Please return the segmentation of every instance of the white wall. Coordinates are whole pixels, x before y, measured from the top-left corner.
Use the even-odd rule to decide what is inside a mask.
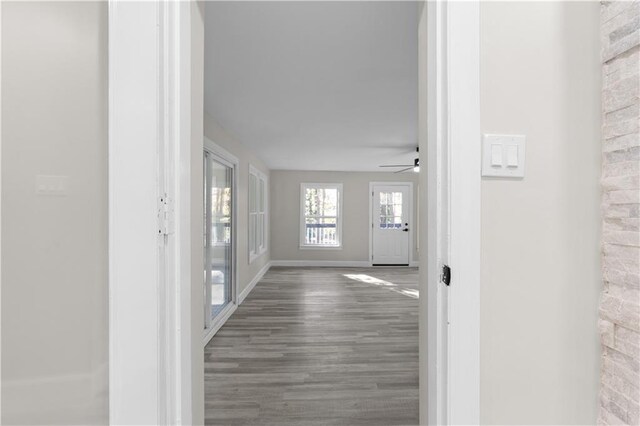
[[[598,294],[601,286],[599,248],[600,218],[600,107],[599,2],[481,2],[481,116],[483,133],[513,133],[527,135],[526,177],[522,180],[482,180],[481,388],[481,421],[485,424],[593,424],[596,419],[599,354],[597,324]]]
[[[107,148],[107,4],[95,2],[2,2],[2,383],[2,423],[7,424],[87,424],[106,423],[108,415]],[[36,175],[62,175],[70,177],[68,196],[38,196],[35,192]]]
[[[204,135],[209,139],[239,159],[236,178],[237,190],[237,251],[237,290],[239,295],[246,288],[261,270],[270,260],[271,256],[269,248],[259,257],[249,263],[248,240],[248,223],[249,219],[248,198],[249,164],[253,165],[257,169],[261,171],[269,178],[270,171],[259,158],[218,124],[215,119],[205,113],[204,120]],[[270,238],[267,237],[267,244]]]
[[[369,261],[369,229],[370,225],[369,198],[369,182],[402,181],[413,182],[414,198],[413,207],[414,226],[413,224],[414,252],[410,254],[411,261],[418,261],[416,222],[417,214],[418,173],[405,173],[397,174],[385,172],[327,172],[305,171],[275,171],[271,171],[271,254],[273,260],[287,261],[296,260],[319,261]],[[300,217],[300,186],[302,182],[311,183],[343,183],[343,204],[342,249],[299,249]]]

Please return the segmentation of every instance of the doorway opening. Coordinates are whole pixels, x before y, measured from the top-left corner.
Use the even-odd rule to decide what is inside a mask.
[[[418,48],[419,4],[384,2],[209,2],[204,6],[204,136],[237,158],[237,269],[232,272],[241,296],[234,312],[204,345],[205,424],[315,423],[419,424],[419,255],[415,238],[419,172],[416,161],[418,134]],[[251,195],[255,182],[251,170],[261,173],[269,183],[257,203]],[[205,264],[218,278],[216,247],[208,245]],[[261,227],[258,214],[264,199],[270,221]],[[253,246],[267,240],[265,253],[258,257]],[[411,164],[409,168],[388,165]]]
[[[116,2],[109,19],[110,127],[110,170],[120,173],[110,173],[110,250],[117,255],[110,257],[110,419],[122,423],[204,423],[204,355],[202,350],[203,312],[203,202],[202,99],[202,54],[204,11],[203,3],[165,2]],[[479,423],[479,243],[480,145],[475,143],[479,134],[479,9],[478,2],[443,2],[415,3],[420,20],[419,37],[419,146],[426,155],[420,175],[420,246],[422,250],[420,277],[419,324],[420,418],[421,424]],[[322,248],[313,266],[292,257],[269,262],[270,240],[261,256],[243,252],[244,238],[238,239],[246,218],[238,216],[231,234],[237,252],[233,262],[246,258],[248,263],[231,274],[240,283],[238,301],[246,297],[270,268],[289,266],[348,268],[370,266],[370,259],[338,265],[331,253],[344,248]],[[271,218],[267,226],[285,224],[285,232],[266,232],[267,238],[281,234],[298,242],[298,220],[289,221],[277,200],[269,200]],[[159,189],[157,196],[132,197],[129,177],[143,173]],[[356,158],[358,168],[375,148],[336,154],[327,139],[312,146],[332,149],[334,163]],[[280,112],[298,128],[301,123],[292,107],[284,111],[272,103],[255,105],[259,111]],[[360,286],[384,286],[389,280],[366,274],[365,281],[343,277]],[[299,166],[311,160],[324,168],[321,156],[306,147],[305,155],[295,157]],[[244,116],[239,124],[258,123],[263,137],[274,121]],[[323,102],[298,88],[294,92],[331,112],[335,102]],[[367,226],[368,193],[365,189],[358,203],[366,212],[355,216]],[[276,182],[268,175],[269,189],[286,187],[292,180],[288,174]],[[236,191],[245,179],[246,165],[239,166],[234,174]],[[451,271],[451,287],[440,281],[440,271],[448,264]],[[152,236],[130,224],[157,223]],[[224,106],[224,111],[233,110],[244,96],[237,93]],[[255,27],[263,28],[264,14],[254,12],[241,17],[256,19]],[[321,41],[337,34],[324,26],[315,31]],[[217,141],[226,146],[224,130],[206,128],[205,133],[215,133]],[[231,74],[243,88],[252,88],[242,73]],[[323,91],[330,96],[351,91],[349,86]],[[366,128],[381,132],[380,120],[371,120]],[[261,77],[282,75],[277,72],[266,73],[261,64],[256,65]],[[340,171],[330,171],[324,182],[335,182]],[[358,237],[343,240],[367,243],[366,230]],[[144,261],[130,262],[134,253],[145,253]],[[127,402],[148,394],[144,402],[133,406]],[[226,42],[242,40],[247,34],[241,31]],[[355,199],[349,188],[344,186],[346,202]],[[310,67],[330,71],[327,61]],[[280,7],[303,7],[301,3],[278,3]],[[126,276],[146,285],[129,286]],[[309,50],[306,45],[292,51],[296,55]],[[244,197],[234,196],[234,212]],[[226,336],[228,343],[248,336]],[[265,302],[278,309],[277,297]],[[259,159],[249,156],[249,163],[259,166]],[[278,99],[282,91],[272,90],[272,99]],[[158,161],[150,161],[149,152],[156,152]],[[217,99],[227,89],[210,93]],[[283,165],[274,165],[271,170],[283,171]],[[344,275],[358,276],[357,271],[345,271]],[[248,8],[265,3],[244,3]],[[143,109],[131,107],[143,104],[151,107]],[[217,364],[221,369],[233,362]],[[220,6],[231,7],[233,1]]]

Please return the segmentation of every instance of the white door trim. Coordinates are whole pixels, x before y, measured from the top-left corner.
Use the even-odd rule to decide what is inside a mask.
[[[110,423],[115,424],[192,424],[191,352],[190,199],[190,106],[191,39],[190,2],[170,1],[133,2],[110,0],[109,23],[109,224]],[[422,424],[479,424],[480,155],[479,118],[479,1],[458,2],[446,1],[424,3],[428,35],[420,46],[428,56],[426,78],[430,96],[427,108],[420,113],[420,120],[430,122],[429,135],[419,141],[423,151],[442,149],[449,153],[448,174],[440,175],[428,165],[429,182],[446,188],[451,195],[445,208],[449,211],[450,231],[438,228],[437,211],[442,206],[427,184],[426,174],[421,170],[421,189],[424,201],[420,227],[421,248],[425,248],[428,256],[421,256],[421,292],[428,297],[420,297],[420,407]],[[437,302],[439,279],[438,230],[450,238],[449,263],[452,268],[448,368],[438,370],[437,310],[428,307]],[[160,151],[167,153],[165,165],[174,166],[175,176],[165,186],[175,188],[176,226],[174,237],[168,237],[165,248],[170,257],[161,259],[157,229],[159,178],[171,174],[160,166]],[[175,313],[167,318],[159,312],[161,300]],[[448,385],[446,394],[438,395],[438,380],[445,378]],[[167,136],[174,145],[168,150],[160,134]]]
[[[191,52],[190,3],[177,1],[131,2],[124,0],[110,0],[109,5],[109,385],[109,420],[111,424],[192,424],[191,390],[191,282],[190,189],[191,91],[190,80]],[[161,200],[171,200],[164,209]]]
[[[481,161],[479,87],[479,33],[480,27],[479,0],[463,2],[447,1],[425,3],[423,12],[419,46],[421,58],[421,94],[425,102],[420,102],[419,115],[421,152],[426,152],[427,175],[422,174],[421,183],[426,201],[426,216],[421,217],[421,246],[426,248],[427,256],[421,256],[421,283],[420,314],[420,424],[479,424],[479,377],[480,215],[480,167]],[[440,279],[440,271],[445,261],[452,268],[451,287],[445,286]]]
[[[408,267],[415,266],[414,251],[414,231],[416,223],[414,220],[414,193],[413,182],[402,182],[398,181],[394,182],[377,182],[369,182],[369,256],[368,258],[370,266],[373,266],[373,229],[374,225],[373,206],[373,190],[376,185],[393,186],[405,186],[409,188],[408,215],[409,230]]]

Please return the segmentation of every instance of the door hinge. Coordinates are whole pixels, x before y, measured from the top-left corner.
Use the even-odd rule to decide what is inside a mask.
[[[440,278],[443,283],[448,286],[450,285],[451,277],[451,269],[447,264],[443,265],[442,270],[441,276]]]
[[[174,209],[173,200],[166,194],[159,198],[158,211],[158,235],[169,235],[174,233],[175,221],[174,215],[175,213]]]

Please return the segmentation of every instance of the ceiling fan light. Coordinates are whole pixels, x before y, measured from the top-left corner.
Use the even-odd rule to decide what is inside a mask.
[[[417,158],[414,160],[414,164],[413,171],[417,173],[420,171],[419,158]]]
[[[418,166],[414,166],[413,171],[417,173],[419,173],[420,169],[420,167]]]

